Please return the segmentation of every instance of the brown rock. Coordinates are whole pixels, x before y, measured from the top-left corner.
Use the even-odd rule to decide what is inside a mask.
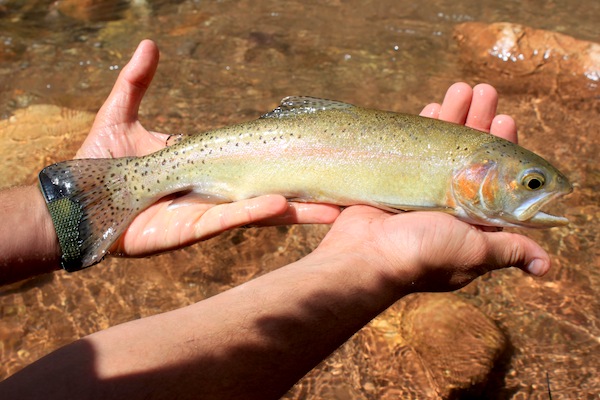
[[[32,105],[27,108],[18,110],[8,119],[0,121],[0,139],[4,144],[0,153],[3,162],[0,168],[0,176],[11,177],[8,181],[0,181],[0,188],[17,183],[22,184],[35,182],[36,172],[48,164],[59,160],[72,158],[76,149],[88,133],[94,118],[94,113],[63,108],[52,105]]]
[[[488,24],[477,22],[469,22],[455,26],[454,36],[458,44],[460,56],[466,68],[473,70],[478,77],[500,88],[509,88],[515,91],[525,91],[540,94],[556,94],[565,100],[600,98],[600,44],[577,39],[566,35],[550,31],[534,29],[526,26],[509,23],[498,23]]]
[[[310,392],[312,398],[366,398],[389,399],[440,399],[479,398],[492,375],[492,370],[505,349],[506,339],[496,324],[477,308],[456,295],[448,293],[421,293],[407,296],[374,320],[331,356],[312,371],[283,398],[288,399],[306,398],[306,394]],[[331,393],[336,387],[339,392]]]
[[[401,328],[402,337],[418,356],[428,375],[433,387],[441,398],[451,398],[468,393],[473,396],[485,384],[495,363],[504,350],[506,344],[505,337],[496,324],[474,306],[451,294],[443,293],[426,293],[413,295],[406,299]]]
[[[63,14],[72,18],[82,21],[103,21],[116,20],[121,18],[121,12],[128,7],[128,2],[123,0],[60,0],[55,3],[56,8]]]

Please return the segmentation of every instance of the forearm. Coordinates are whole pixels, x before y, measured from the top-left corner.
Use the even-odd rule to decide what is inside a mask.
[[[60,251],[53,224],[40,191],[36,186],[26,186],[0,191],[0,285],[17,281],[32,276],[52,271],[59,268]]]
[[[257,399],[278,398],[293,384],[370,320],[402,296],[401,291],[359,260],[311,256],[206,300],[182,309],[125,324],[97,333],[46,357],[4,382],[2,389],[16,395],[19,388],[39,392],[31,394],[31,398],[43,393],[45,398],[64,398],[65,394],[82,398],[216,398],[221,399],[234,398]]]

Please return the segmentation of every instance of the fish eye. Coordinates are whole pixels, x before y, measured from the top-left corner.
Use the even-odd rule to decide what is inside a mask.
[[[535,172],[534,173],[530,173],[524,176],[522,180],[522,183],[527,189],[532,190],[538,190],[542,188],[544,186],[545,182],[545,178],[542,174]]]

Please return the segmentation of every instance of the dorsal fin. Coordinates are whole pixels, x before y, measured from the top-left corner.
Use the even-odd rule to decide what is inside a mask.
[[[324,99],[305,96],[290,96],[285,98],[281,101],[279,106],[270,112],[261,116],[261,118],[281,118],[322,111],[335,109],[338,110],[342,110],[354,108],[355,106],[350,104],[338,101]]]

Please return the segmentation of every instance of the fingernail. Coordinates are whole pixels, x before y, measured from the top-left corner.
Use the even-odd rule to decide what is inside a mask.
[[[538,259],[534,259],[534,260],[530,262],[526,268],[528,272],[534,275],[539,276],[543,275],[546,271],[545,264],[542,260]]]

